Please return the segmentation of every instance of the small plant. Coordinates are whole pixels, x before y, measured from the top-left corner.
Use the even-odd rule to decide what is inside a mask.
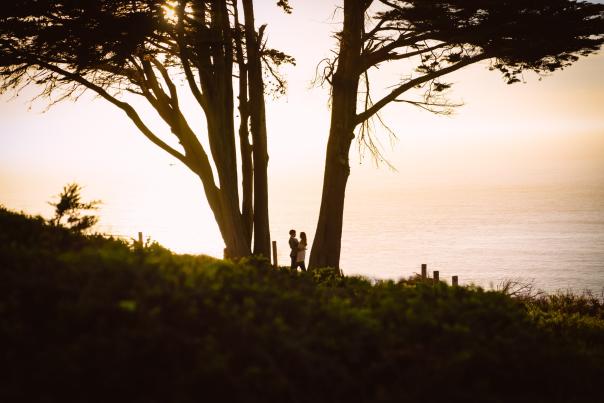
[[[513,298],[523,301],[528,301],[535,300],[546,294],[541,290],[536,289],[534,282],[528,282],[518,279],[506,279],[499,283],[495,290],[496,291]]]
[[[51,206],[55,207],[55,216],[50,221],[52,225],[64,227],[76,232],[80,233],[94,226],[98,221],[98,217],[91,215],[82,215],[83,212],[97,209],[101,201],[95,200],[88,202],[83,202],[81,198],[82,187],[76,183],[72,183],[64,186],[62,192],[58,195],[59,201],[55,203],[49,202]]]

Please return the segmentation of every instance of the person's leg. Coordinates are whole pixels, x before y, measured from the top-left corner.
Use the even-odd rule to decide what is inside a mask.
[[[295,255],[294,257],[291,257],[291,268],[292,270],[296,270],[297,268],[296,259]]]
[[[306,271],[305,264],[305,263],[303,260],[302,262],[298,262],[298,266],[303,270],[301,271]]]

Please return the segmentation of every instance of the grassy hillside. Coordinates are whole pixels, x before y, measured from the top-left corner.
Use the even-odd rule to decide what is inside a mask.
[[[258,261],[234,263],[205,257],[175,255],[155,244],[142,250],[124,242],[96,236],[82,236],[46,225],[44,221],[0,209],[0,402],[189,402],[212,401],[237,402],[409,402],[474,401],[489,402],[584,402],[602,399],[600,380],[604,371],[604,309],[599,299],[566,295],[518,299],[501,293],[466,287],[430,286],[413,280],[372,282],[359,277],[341,277],[329,268],[299,275],[286,269],[275,270]]]

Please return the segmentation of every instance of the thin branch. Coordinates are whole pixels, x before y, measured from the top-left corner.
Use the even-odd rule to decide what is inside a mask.
[[[166,69],[155,57],[151,57],[150,59],[153,64],[159,71],[162,76],[163,80],[166,84],[170,93],[170,97],[169,97],[171,105],[175,108],[178,108],[178,96],[177,92],[176,87],[170,77]]]
[[[151,64],[152,56],[145,55],[141,60],[146,79],[146,83],[148,84],[155,95],[155,98],[160,102],[165,105],[170,109],[172,105],[170,97],[166,94],[158,80],[156,75]]]
[[[385,157],[382,152],[382,146],[378,139],[373,139],[371,118],[361,123],[358,138],[358,150],[361,157],[363,156],[362,146],[364,145],[370,152],[376,164],[383,163],[387,165],[389,169],[396,171],[396,169]],[[364,105],[365,111],[373,105],[370,93],[370,84],[369,75],[366,70],[363,74],[363,82],[365,86],[365,94]],[[397,137],[393,130],[383,121],[379,113],[376,113],[374,117],[379,123],[391,136],[391,142],[397,139]]]
[[[385,23],[388,21],[384,18],[379,20],[372,30],[367,33],[363,35],[363,40],[367,40],[371,38],[379,31],[380,31],[384,23]]]
[[[186,42],[184,39],[184,25],[183,21],[184,13],[184,4],[181,2],[178,9],[178,15],[177,32],[178,36],[177,41],[181,61],[189,87],[191,91],[198,103],[207,114],[208,108],[208,101],[199,88],[195,80],[189,61],[189,57]]]
[[[130,104],[118,100],[101,87],[87,80],[81,76],[65,70],[59,67],[28,56],[29,62],[54,72],[68,79],[76,82],[93,91],[103,98],[124,111],[137,127],[149,140],[168,153],[179,160],[194,171],[196,170],[184,155],[171,147],[154,134],[144,123],[134,108]]]
[[[471,57],[467,57],[454,64],[436,71],[433,71],[420,77],[408,81],[396,88],[373,105],[372,107],[357,115],[356,119],[357,125],[368,119],[375,114],[390,102],[391,102],[398,98],[404,92],[414,87],[457,70],[468,65],[475,63],[481,60],[487,59],[490,57],[485,53],[484,53]]]
[[[376,49],[372,52],[378,60],[382,55],[386,54],[386,55],[398,48],[408,46],[412,46],[418,42],[426,40],[430,38],[430,33],[423,33],[419,35],[410,35],[400,34],[397,39],[391,40],[388,44]],[[386,40],[390,38],[386,38]]]
[[[404,11],[404,9],[400,6],[388,0],[378,0],[382,3],[390,7],[399,11]]]
[[[421,109],[440,115],[451,115],[451,109],[454,108],[463,106],[463,103],[455,104],[444,102],[440,103],[436,102],[425,102],[408,100],[400,99],[396,99],[392,102],[407,103],[411,105],[415,106]],[[436,109],[441,108],[443,109]]]
[[[450,43],[443,42],[436,45],[430,47],[422,48],[412,52],[402,53],[395,53],[378,51],[364,55],[363,69],[366,70],[380,63],[387,61],[391,61],[400,60],[417,56],[419,56],[427,52],[433,52],[433,51],[446,46],[450,46]]]

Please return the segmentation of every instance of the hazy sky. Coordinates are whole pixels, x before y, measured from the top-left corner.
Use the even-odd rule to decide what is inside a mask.
[[[399,137],[392,145],[386,133],[381,133],[385,154],[398,171],[376,168],[370,158],[360,159],[357,150],[352,150],[352,172],[347,203],[367,191],[389,191],[427,186],[511,186],[569,181],[592,186],[604,186],[604,57],[600,54],[582,60],[570,68],[543,79],[527,73],[524,83],[508,86],[497,72],[489,72],[486,64],[474,65],[447,78],[454,85],[449,97],[452,101],[465,103],[452,117],[442,117],[399,104],[387,107],[382,115]],[[85,96],[76,103],[61,103],[44,113],[45,102],[28,103],[31,91],[11,100],[9,95],[0,96],[0,202],[8,207],[49,216],[50,208],[46,203],[66,183],[74,180],[85,186],[85,196],[104,200],[100,229],[132,235],[135,227],[144,230],[174,249],[215,253],[221,249],[221,242],[204,200],[199,181],[188,171],[144,138],[122,112],[102,101]],[[317,64],[334,48],[333,32],[339,29],[340,16],[334,10],[337,1],[315,0],[292,0],[293,15],[285,15],[270,1],[257,1],[257,24],[268,23],[269,44],[294,56],[298,65],[282,69],[290,83],[287,95],[275,100],[268,98],[267,115],[269,133],[271,213],[278,218],[288,215],[287,206],[291,198],[308,199],[309,209],[318,210],[329,115],[327,89],[311,86]],[[398,74],[409,73],[408,66],[383,68],[373,87],[392,85]],[[182,233],[196,236],[161,236],[162,232],[174,234],[175,228]],[[306,219],[305,228],[314,227],[313,219]],[[292,171],[298,179],[292,183]],[[201,119],[196,127],[203,128]]]

